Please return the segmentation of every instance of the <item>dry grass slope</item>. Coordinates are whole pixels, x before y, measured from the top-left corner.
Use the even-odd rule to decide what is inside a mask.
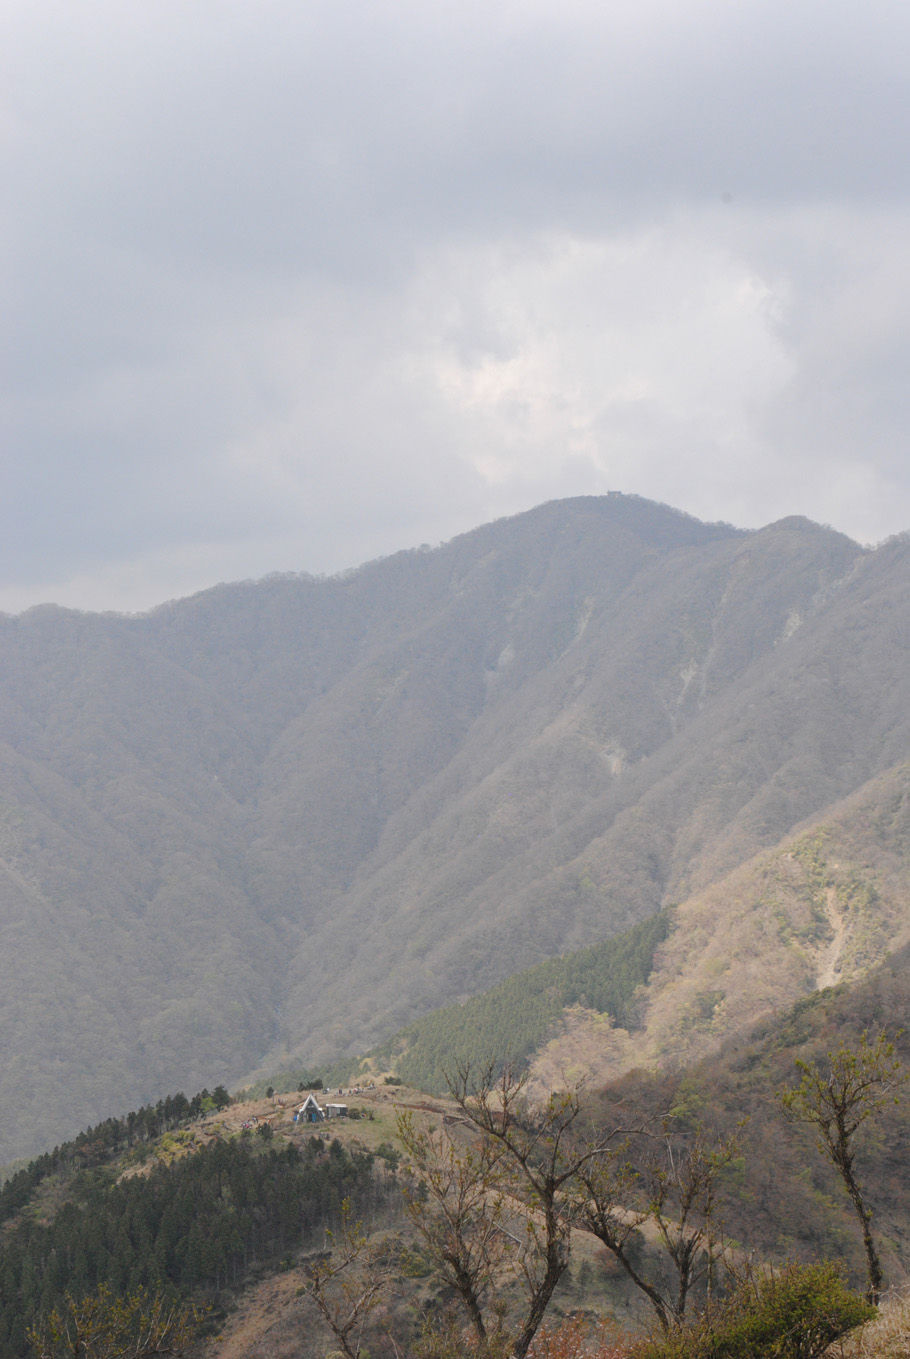
[[[892,1294],[884,1300],[878,1317],[833,1346],[829,1352],[831,1359],[910,1359],[910,1295],[904,1290]]]
[[[559,1084],[560,1073],[585,1074],[595,1081],[610,1079],[635,1066],[684,1065],[707,1055],[735,1035],[746,1033],[755,1023],[826,986],[863,977],[889,953],[910,941],[910,768],[904,764],[877,779],[769,853],[760,854],[716,884],[679,904],[669,938],[658,949],[652,974],[640,997],[641,1029],[636,1032],[604,1027],[604,1017],[575,1010],[564,1018],[563,1030],[534,1058],[534,1081],[542,1090]]]

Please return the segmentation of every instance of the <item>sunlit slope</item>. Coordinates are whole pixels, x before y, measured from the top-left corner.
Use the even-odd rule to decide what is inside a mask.
[[[764,851],[706,889],[598,945],[542,962],[459,1004],[430,1012],[366,1055],[371,1071],[393,1071],[408,1084],[443,1092],[449,1079],[468,1065],[478,1070],[491,1062],[531,1068],[531,1089],[540,1094],[576,1080],[594,1086],[636,1067],[679,1069],[701,1060],[817,992],[844,983],[860,983],[910,942],[910,765],[881,776],[770,851]]]
[[[863,979],[889,955],[910,944],[910,766],[904,765],[880,777],[769,852],[761,853],[716,883],[682,902],[673,912],[668,938],[657,946],[648,983],[639,991],[635,1026],[611,1025],[608,1033],[597,1015],[578,1010],[566,1015],[533,1063],[535,1086],[546,1087],[570,1067],[595,1080],[613,1078],[632,1067],[684,1066],[707,1056],[760,1021],[825,988]]]

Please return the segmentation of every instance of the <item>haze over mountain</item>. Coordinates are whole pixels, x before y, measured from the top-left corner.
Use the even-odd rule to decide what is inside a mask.
[[[660,505],[619,495],[557,502],[477,530],[433,551],[401,553],[336,578],[281,577],[218,588],[137,617],[81,614],[46,606],[0,621],[0,855],[0,1004],[8,1058],[0,1082],[0,1159],[58,1140],[102,1115],[174,1089],[241,1079],[253,1067],[361,1049],[440,1003],[469,995],[545,957],[604,939],[660,908],[703,891],[804,822],[910,758],[910,541],[902,536],[872,551],[799,518],[750,532],[699,522]]]

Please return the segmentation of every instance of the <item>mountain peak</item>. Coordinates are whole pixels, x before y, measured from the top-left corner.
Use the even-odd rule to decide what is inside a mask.
[[[615,495],[558,501],[478,529],[429,552],[404,552],[331,580],[292,577],[218,588],[138,618],[41,612],[38,625],[0,627],[0,905],[7,934],[0,958],[0,1001],[8,1058],[0,1078],[0,1158],[33,1149],[38,1127],[51,1139],[178,1085],[237,1081],[259,1065],[362,1049],[432,1008],[476,992],[548,957],[604,940],[722,876],[910,753],[910,678],[898,643],[910,603],[907,553],[869,552],[800,519],[753,533],[700,520],[635,496]]]

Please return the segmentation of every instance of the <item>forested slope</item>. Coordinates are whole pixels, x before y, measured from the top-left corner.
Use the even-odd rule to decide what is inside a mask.
[[[443,1317],[454,1291],[443,1285],[426,1239],[414,1232],[402,1200],[415,1186],[409,1159],[427,1144],[414,1126],[464,1139],[463,1107],[384,1086],[366,1091],[351,1106],[352,1117],[327,1128],[291,1122],[295,1097],[234,1106],[222,1088],[187,1099],[180,1094],[96,1126],[28,1165],[0,1190],[0,1356],[25,1359],[25,1327],[42,1321],[67,1292],[78,1299],[100,1286],[127,1300],[141,1287],[170,1298],[213,1304],[206,1354],[322,1354],[327,1344],[307,1297],[313,1264],[337,1236],[343,1199],[372,1235],[370,1255],[384,1281],[381,1307],[365,1337],[378,1352],[399,1352],[428,1311]],[[566,1158],[620,1126],[629,1131],[617,1153],[632,1160],[646,1185],[667,1138],[682,1177],[699,1147],[717,1152],[711,1195],[711,1239],[732,1264],[837,1259],[857,1287],[865,1277],[862,1239],[842,1185],[808,1130],[788,1119],[780,1096],[800,1078],[796,1059],[815,1061],[844,1042],[856,1050],[883,1028],[893,1035],[905,1069],[910,1053],[910,988],[905,948],[857,983],[823,990],[724,1045],[707,1061],[663,1072],[634,1071],[604,1086],[585,1088],[562,1149]],[[888,1100],[856,1139],[856,1162],[889,1286],[902,1284],[908,1270],[907,1102]],[[587,1319],[605,1314],[634,1331],[656,1323],[646,1298],[577,1221],[570,1263],[547,1313],[551,1325],[579,1310]],[[645,1229],[628,1243],[636,1269],[661,1288],[672,1287],[673,1271],[658,1235]],[[634,1176],[622,1180],[623,1205],[635,1204],[646,1191]],[[502,1274],[498,1295],[505,1311],[517,1300]],[[689,1297],[690,1314],[705,1302],[701,1283]],[[694,1228],[705,1208],[699,1197],[687,1225]],[[520,1123],[531,1136],[540,1107]]]
[[[389,1199],[399,1197],[372,1153],[314,1136],[296,1142],[249,1133],[230,1138],[209,1128],[205,1138],[198,1129],[200,1116],[215,1104],[206,1091],[190,1100],[179,1094],[86,1131],[27,1166],[0,1190],[0,1358],[13,1359],[34,1353],[25,1336],[69,1296],[78,1299],[100,1287],[125,1300],[141,1289],[170,1298],[200,1297],[207,1302],[244,1282],[253,1269],[278,1269],[280,1254],[324,1247],[327,1231],[341,1222],[343,1201],[375,1220]],[[263,1121],[259,1130],[271,1134],[271,1126]]]
[[[401,554],[327,581],[290,576],[219,588],[137,617],[79,614],[47,606],[0,622],[0,1006],[8,1058],[0,1080],[0,1159],[50,1143],[126,1103],[140,1103],[179,1083],[240,1079],[249,1071],[366,1047],[443,1002],[464,998],[550,956],[600,942],[709,884],[910,754],[910,680],[906,663],[910,557],[905,539],[868,552],[836,533],[796,519],[745,534],[627,496],[559,502],[466,535],[436,550]]]
[[[600,1016],[576,1013],[551,1031],[551,1041],[534,1056],[534,1087],[548,1089],[570,1064],[596,1079],[614,1078],[632,1067],[686,1067],[799,1000],[842,982],[859,982],[867,972],[910,941],[910,763],[878,777],[782,841],[676,905],[664,940],[657,945],[647,979],[637,993],[634,1026],[615,1013],[616,1023],[606,1035]]]

